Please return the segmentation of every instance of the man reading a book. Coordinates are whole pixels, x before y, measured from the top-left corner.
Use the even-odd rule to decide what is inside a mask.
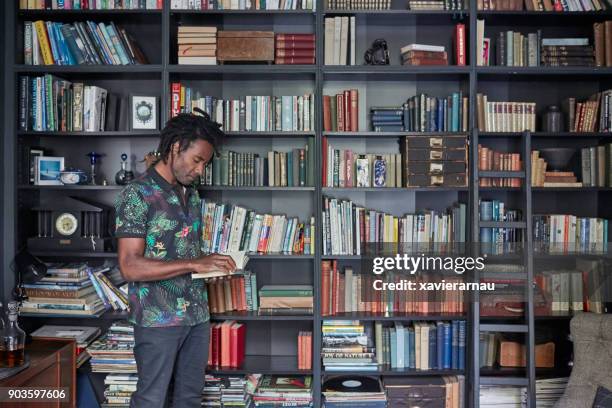
[[[134,353],[138,371],[137,390],[132,395],[130,408],[150,408],[166,406],[170,385],[173,378],[173,408],[200,407],[209,342],[209,311],[205,280],[191,278],[192,273],[218,275],[220,270],[229,275],[237,267],[230,256],[214,254],[204,256],[201,252],[202,221],[200,199],[196,187],[224,132],[203,111],[201,115],[183,113],[169,120],[161,133],[158,160],[148,168],[146,172],[123,189],[116,199],[116,236],[118,240],[118,261],[122,275],[129,283],[130,322],[134,325]]]

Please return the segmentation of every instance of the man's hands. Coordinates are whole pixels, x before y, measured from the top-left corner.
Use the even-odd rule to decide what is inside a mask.
[[[218,254],[215,253],[192,260],[194,267],[194,272],[200,274],[224,272],[227,276],[237,269],[235,263],[231,256]]]

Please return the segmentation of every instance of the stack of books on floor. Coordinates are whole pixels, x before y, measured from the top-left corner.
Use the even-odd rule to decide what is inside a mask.
[[[575,66],[584,67],[595,66],[595,58],[593,46],[589,45],[589,38],[543,38],[541,41],[541,66]]]
[[[377,362],[392,369],[441,370],[465,370],[466,326],[466,320],[453,320],[455,321],[413,322],[409,324],[396,323],[391,327],[383,327],[381,322],[375,323],[375,331]]]
[[[202,407],[247,407],[250,403],[250,396],[246,391],[247,378],[243,376],[217,376],[205,374],[205,383],[202,394]]]
[[[536,406],[539,408],[552,408],[561,397],[565,391],[569,378],[565,377],[558,378],[538,379],[536,381]],[[522,408],[527,408],[527,387],[522,388]]]
[[[205,222],[203,232],[203,253],[224,253],[243,250],[249,253],[273,253],[310,255],[314,252],[315,222],[312,216],[309,223],[300,222],[298,218],[288,218],[284,215],[258,214],[254,211],[230,204],[218,204],[214,202],[207,201],[202,204],[202,218]]]
[[[246,343],[246,325],[233,320],[216,323],[211,323],[210,328],[210,335],[208,359],[208,367],[237,368],[241,366],[244,360]]]
[[[106,387],[104,393],[106,400],[101,406],[101,408],[118,408],[129,407],[132,393],[136,391],[137,383],[138,379],[137,374],[130,374],[123,373],[119,374],[108,374],[103,381]]]
[[[371,325],[349,320],[324,320],[322,327],[322,348],[321,353],[325,371],[351,372],[352,371],[377,371],[378,369],[372,335],[372,329]]]
[[[178,26],[178,65],[186,64],[197,65],[216,65],[217,30],[217,26]]]
[[[263,285],[259,291],[259,314],[313,314],[313,289],[312,285]]]
[[[465,376],[461,375],[453,376],[435,376],[411,377],[409,378],[392,376],[384,376],[382,379],[387,396],[388,408],[422,406],[433,406],[434,401],[438,403],[445,408],[459,408],[464,406],[465,396]],[[445,405],[442,401],[446,401]]]
[[[375,377],[351,375],[349,376],[336,376],[328,378],[322,383],[322,391],[325,408],[359,407],[378,408],[386,408],[387,398],[380,378]]]
[[[104,266],[91,269],[86,263],[56,263],[48,266],[47,275],[36,283],[23,285],[29,300],[23,302],[21,313],[57,315],[100,316],[105,310],[105,304],[96,292],[98,292],[93,282],[97,279],[90,280],[90,276],[101,274],[111,268]]]
[[[411,65],[415,66],[424,65],[448,65],[448,57],[444,46],[421,44],[409,44],[401,48],[400,52],[401,52],[402,65]]]
[[[131,37],[123,28],[118,27],[112,22],[108,24],[89,21],[83,22],[65,23],[38,20],[34,22],[30,21],[24,21],[23,43],[24,59],[24,65],[116,65],[147,64],[148,60]]]
[[[520,387],[488,385],[480,385],[480,408],[522,408],[521,401],[522,403],[522,390]]]
[[[288,406],[300,408],[307,408],[313,406],[312,390],[312,376],[290,376],[264,375],[259,380],[252,396],[253,407],[275,407]]]
[[[65,326],[45,325],[30,334],[32,338],[71,338],[76,340],[76,347],[77,359],[76,364],[78,369],[84,362],[89,360],[90,356],[85,349],[100,335],[101,331],[99,327],[77,326]]]
[[[275,64],[315,64],[315,34],[285,33],[275,34]]]
[[[134,339],[133,326],[126,321],[118,321],[113,323],[105,335],[96,340],[87,348],[87,352],[92,356],[91,361],[92,372],[121,373],[137,373],[136,364],[133,353]]]
[[[209,300],[210,313],[215,314],[226,313],[232,311],[257,311],[259,307],[258,303],[256,275],[250,271],[247,270],[238,275],[223,277],[211,278],[206,281]]]

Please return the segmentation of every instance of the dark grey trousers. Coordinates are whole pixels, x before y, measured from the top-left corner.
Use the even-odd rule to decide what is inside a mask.
[[[173,378],[172,407],[177,408],[195,408],[201,406],[201,396],[204,384],[204,373],[208,356],[210,322],[193,326],[182,326],[158,328],[134,326],[134,332],[135,342],[134,353],[138,371],[137,391],[132,394],[130,408],[162,408],[167,406],[169,386]]]

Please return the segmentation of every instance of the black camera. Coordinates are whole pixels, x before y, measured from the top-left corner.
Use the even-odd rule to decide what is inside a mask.
[[[364,56],[365,64],[368,65],[389,65],[389,56],[387,44],[386,40],[382,39],[376,39],[373,43],[371,48],[366,51]]]

